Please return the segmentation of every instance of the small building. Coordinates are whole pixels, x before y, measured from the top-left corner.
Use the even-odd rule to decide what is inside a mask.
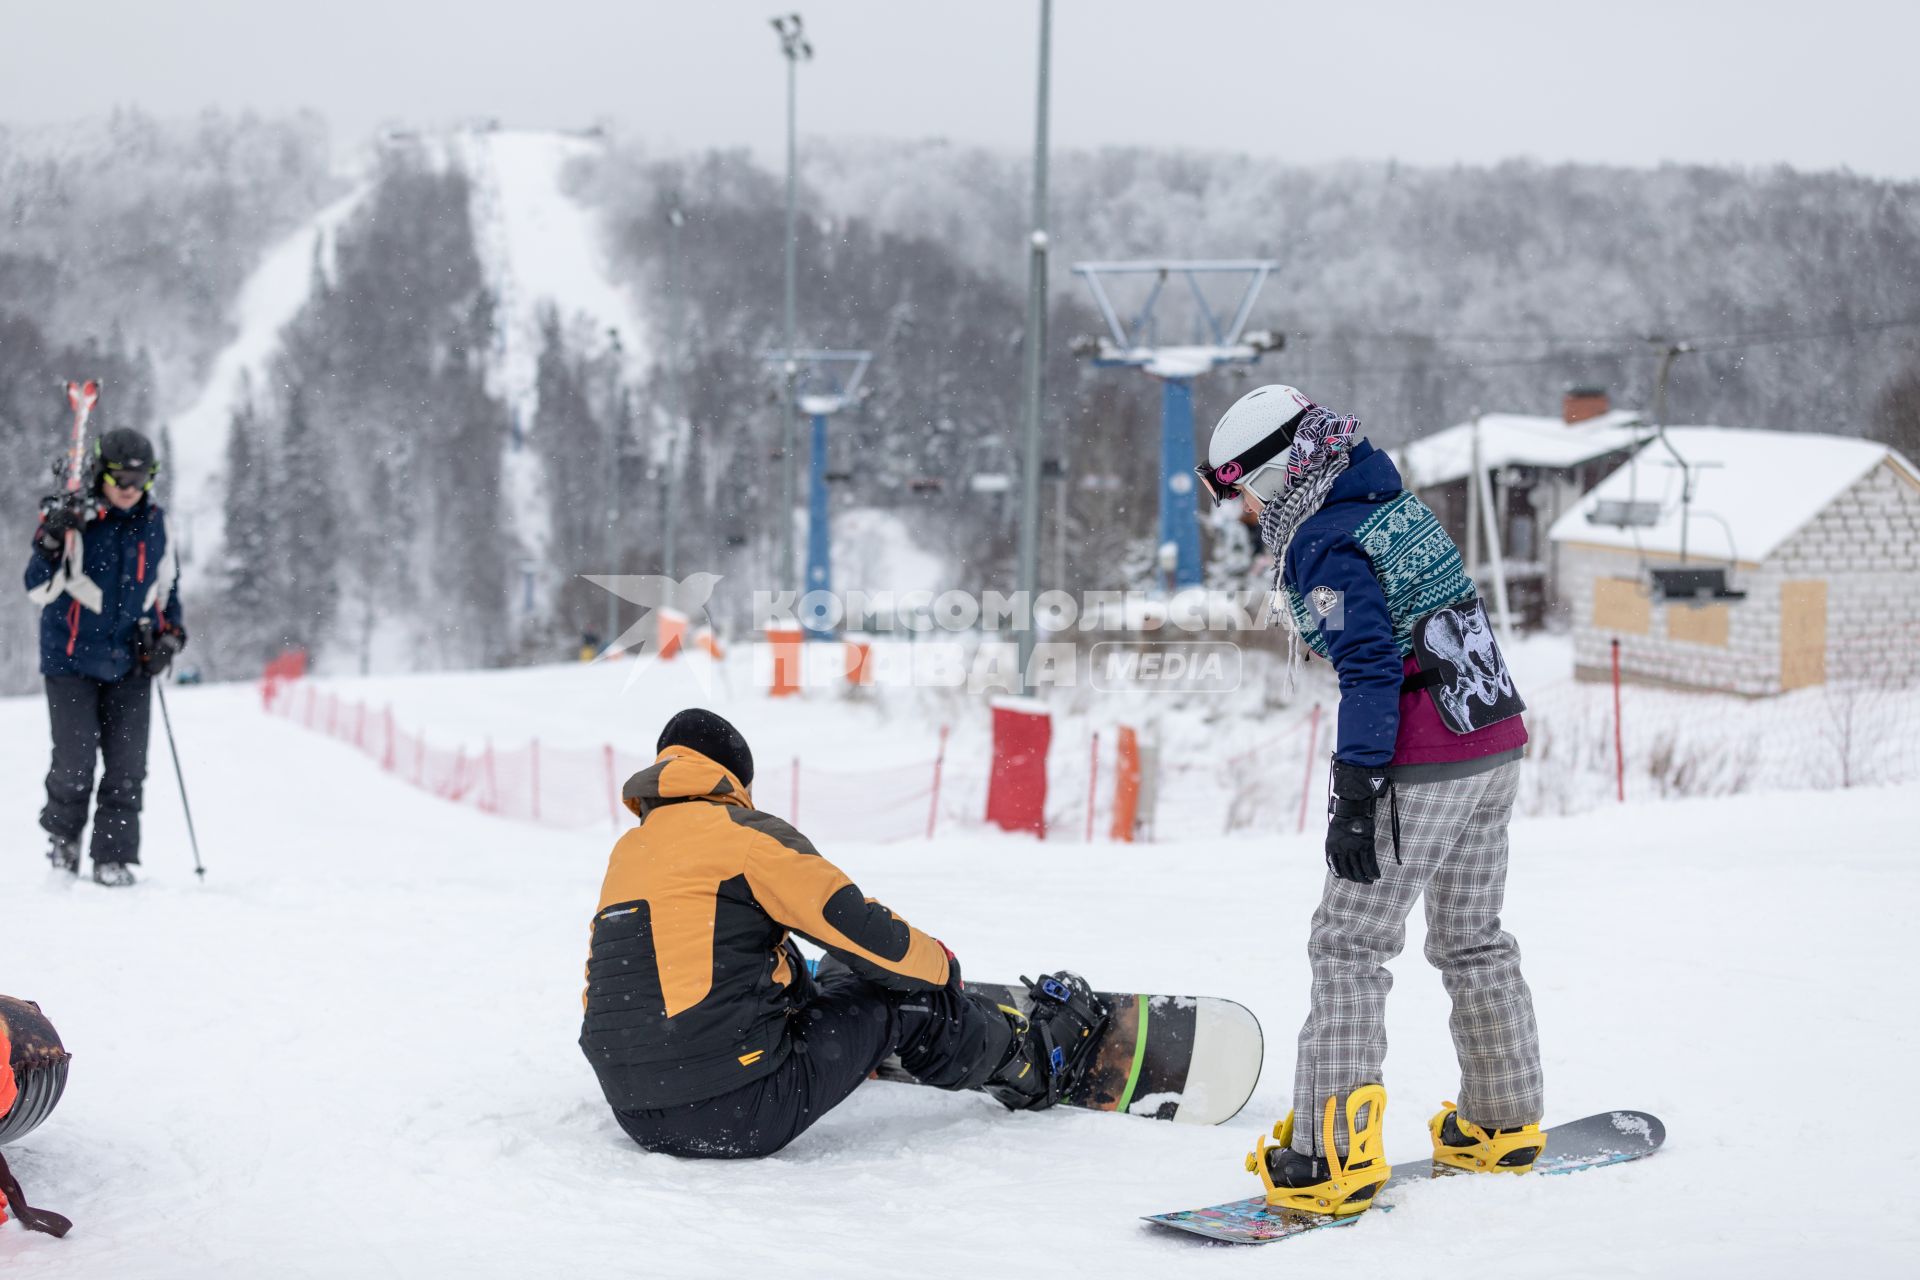
[[[1489,413],[1420,438],[1393,452],[1403,480],[1434,512],[1469,561],[1469,573],[1492,601],[1492,551],[1485,543],[1485,518],[1477,516],[1471,488],[1476,448],[1493,512],[1511,610],[1521,625],[1540,626],[1558,601],[1558,566],[1544,531],[1630,455],[1644,437],[1638,412],[1611,409],[1605,390],[1581,387],[1566,393],[1561,417]]]
[[[1765,695],[1831,682],[1891,687],[1920,683],[1920,471],[1899,453],[1872,441],[1827,434],[1676,426],[1652,439],[1552,526],[1564,593],[1573,610],[1576,675],[1607,679],[1616,638],[1623,678],[1662,685]]]

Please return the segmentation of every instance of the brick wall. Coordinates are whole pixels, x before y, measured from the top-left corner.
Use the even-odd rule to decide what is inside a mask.
[[[1678,556],[1646,555],[1569,543],[1561,543],[1562,596],[1572,613],[1576,668],[1584,676],[1605,676],[1610,664],[1609,640],[1619,634],[1623,676],[1651,683],[1710,688],[1754,695],[1781,693],[1781,586],[1790,581],[1826,582],[1826,680],[1836,683],[1910,685],[1920,683],[1920,488],[1885,462],[1848,489],[1761,564],[1736,566],[1731,585],[1748,593],[1746,600],[1727,603],[1724,634],[1716,618],[1686,617],[1677,629],[1684,635],[1726,640],[1725,645],[1677,639],[1669,615],[1692,607],[1649,602],[1645,634],[1621,633],[1595,623],[1595,595],[1616,605],[1614,617],[1635,625],[1634,611],[1617,609],[1620,588],[1596,592],[1596,578],[1646,582],[1645,568],[1678,564]]]

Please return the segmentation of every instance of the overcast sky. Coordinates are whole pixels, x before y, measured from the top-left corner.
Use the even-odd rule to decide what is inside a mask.
[[[1584,3],[1478,0],[1056,0],[1054,26],[1054,128],[1056,145],[1145,144],[1233,151],[1300,161],[1392,157],[1415,163],[1485,162],[1513,156],[1647,165],[1664,160],[1797,165],[1920,179],[1914,52],[1920,45],[1920,4],[1912,0],[1594,0]],[[43,122],[99,114],[120,103],[174,115],[213,105],[276,112],[311,106],[331,118],[344,145],[387,123],[434,126],[485,114],[513,126],[577,126],[600,118],[664,146],[743,145],[776,159],[782,142],[784,84],[768,0],[441,0],[0,0],[0,123]],[[939,137],[1023,150],[1032,144],[1037,0],[783,0],[801,9],[818,54],[800,73],[801,134]]]

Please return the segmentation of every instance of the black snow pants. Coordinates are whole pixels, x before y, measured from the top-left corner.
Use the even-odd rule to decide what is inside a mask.
[[[830,962],[822,971],[809,1000],[795,1013],[791,1026],[792,1052],[775,1071],[735,1090],[704,1101],[662,1109],[614,1112],[627,1134],[648,1151],[687,1157],[754,1158],[780,1151],[844,1099],[892,1053],[923,1084],[949,1089],[980,1088],[1008,1055],[1013,1035],[1012,1024],[987,997],[942,990],[909,994],[887,991]]]
[[[47,801],[39,821],[50,835],[77,840],[87,822],[89,796],[93,792],[96,754],[102,762],[91,840],[91,855],[95,863],[139,863],[139,826],[148,748],[152,678],[137,670],[118,681],[104,682],[81,676],[45,676],[52,735],[52,763],[46,778]]]

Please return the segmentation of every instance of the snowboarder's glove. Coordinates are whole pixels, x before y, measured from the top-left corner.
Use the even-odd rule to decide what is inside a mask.
[[[1387,789],[1388,779],[1383,768],[1367,768],[1335,760],[1332,769],[1329,808],[1330,819],[1325,847],[1327,864],[1336,877],[1368,886],[1378,880],[1380,874],[1375,850],[1375,811],[1377,802]]]

